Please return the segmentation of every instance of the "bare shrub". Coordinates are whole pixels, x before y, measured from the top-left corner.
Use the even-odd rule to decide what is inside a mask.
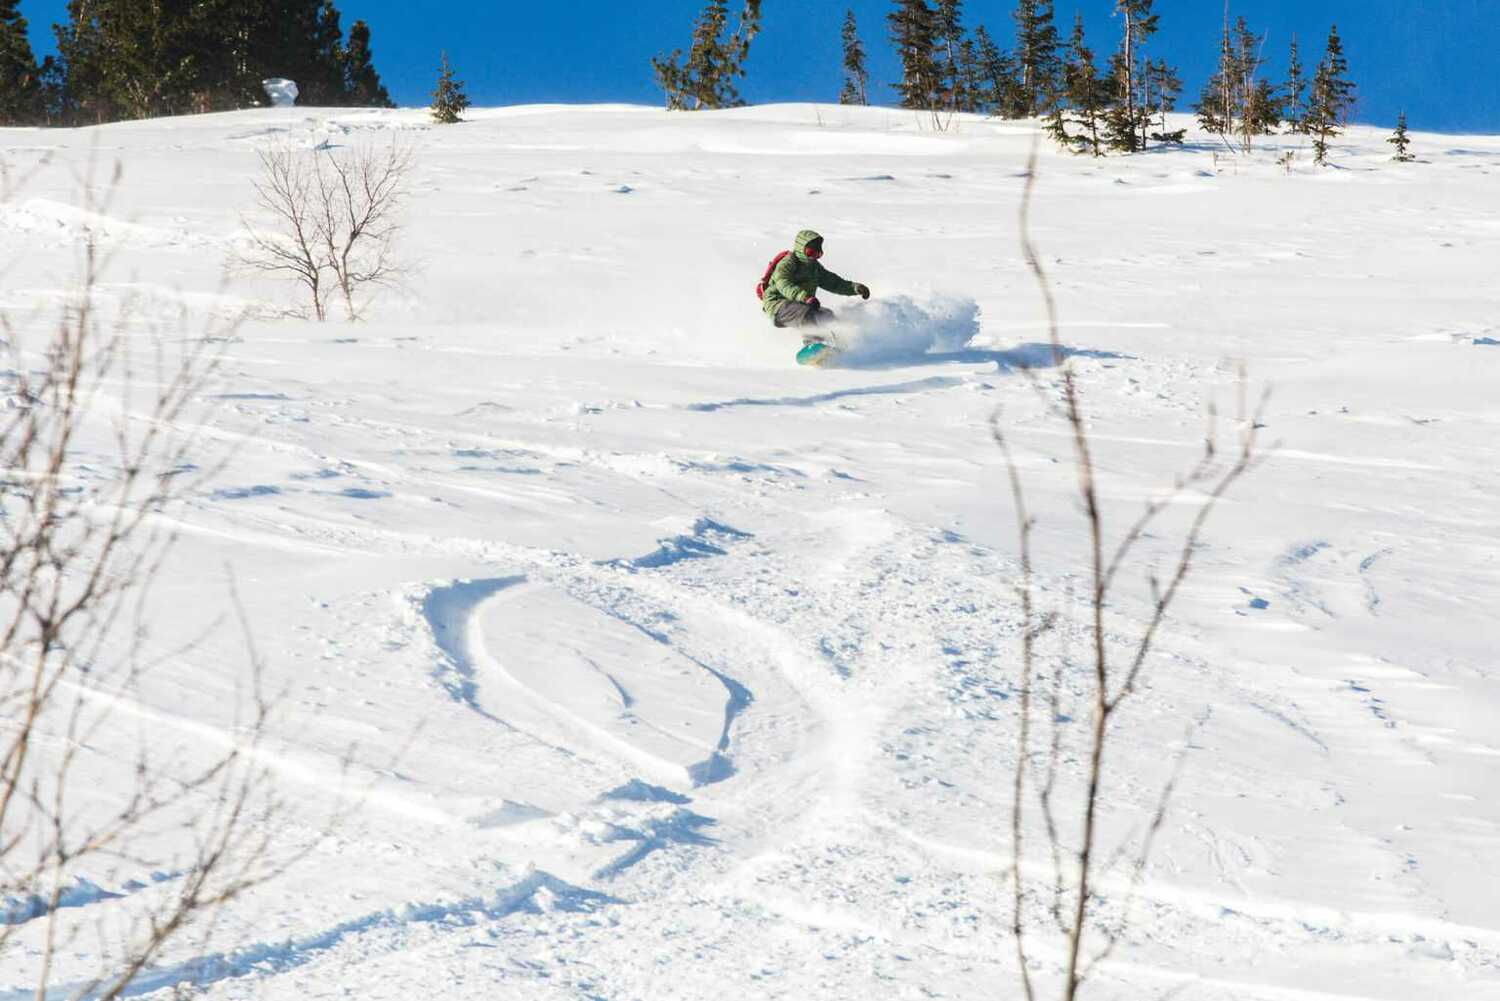
[[[307,294],[311,314],[319,321],[327,318],[329,298],[338,296],[348,320],[358,319],[368,303],[360,299],[367,289],[396,284],[404,271],[393,253],[399,229],[397,215],[404,200],[413,159],[410,147],[394,139],[390,144],[306,150],[283,144],[259,150],[260,174],[254,185],[257,205],[270,222],[264,229],[245,221],[249,248],[239,259],[245,270],[290,278]]]
[[[168,340],[141,330],[127,310],[106,317],[98,292],[104,259],[92,235],[84,242],[78,285],[32,351],[8,316],[0,316],[8,354],[0,413],[0,745],[0,967],[15,976],[24,967],[39,997],[116,998],[172,940],[208,925],[219,907],[278,870],[271,848],[280,831],[277,801],[256,756],[272,705],[255,683],[226,750],[186,757],[154,755],[142,738],[133,758],[117,754],[135,735],[139,685],[148,670],[143,602],[173,540],[154,516],[193,482],[194,434],[179,429],[215,369],[220,335]],[[157,886],[116,883],[123,895],[99,929],[112,937],[93,972],[61,983],[54,964],[91,923],[69,907],[114,879],[166,869]],[[109,198],[97,199],[86,184],[84,209],[107,214]],[[111,428],[100,414],[119,407]]]
[[[1089,721],[1081,738],[1064,732],[1072,679],[1065,679],[1066,650],[1049,671],[1041,654],[1041,642],[1058,631],[1060,613],[1040,610],[1032,539],[1036,521],[1028,506],[1024,482],[1000,412],[992,420],[993,437],[1003,456],[1016,515],[1020,560],[1018,595],[1023,618],[1016,767],[1012,776],[1011,845],[1012,932],[1025,999],[1035,1001],[1038,989],[1032,969],[1034,938],[1055,936],[1064,946],[1062,1001],[1073,1001],[1097,966],[1112,954],[1125,930],[1156,837],[1165,820],[1177,777],[1175,771],[1160,793],[1145,829],[1105,856],[1098,827],[1099,808],[1111,794],[1105,775],[1110,756],[1112,728],[1122,708],[1139,693],[1159,632],[1191,569],[1205,527],[1218,502],[1257,462],[1257,419],[1246,411],[1242,375],[1238,443],[1223,452],[1212,407],[1201,454],[1164,495],[1148,502],[1116,536],[1111,532],[1096,476],[1095,454],[1077,371],[1060,339],[1055,297],[1030,233],[1029,220],[1036,182],[1037,156],[1033,146],[1020,214],[1022,252],[1044,301],[1053,364],[1060,375],[1060,400],[1047,399],[1050,410],[1068,428],[1076,487],[1086,529],[1086,622],[1080,632],[1087,642],[1082,685]],[[1147,621],[1131,635],[1117,624],[1108,632],[1105,611],[1120,600],[1120,576],[1161,515],[1191,491],[1199,506],[1180,536],[1163,574],[1149,568],[1146,575]],[[1108,918],[1096,886],[1104,873],[1124,863],[1132,889]],[[1052,875],[1038,903],[1030,905],[1023,873],[1034,854]],[[1041,821],[1045,847],[1033,848],[1027,837],[1028,818]],[[1036,390],[1044,390],[1032,373],[1027,373]]]

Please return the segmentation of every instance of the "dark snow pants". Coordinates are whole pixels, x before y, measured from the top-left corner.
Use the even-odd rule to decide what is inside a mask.
[[[779,328],[794,327],[816,327],[827,323],[835,319],[832,311],[822,307],[803,302],[786,301],[777,306],[773,320],[774,326]]]

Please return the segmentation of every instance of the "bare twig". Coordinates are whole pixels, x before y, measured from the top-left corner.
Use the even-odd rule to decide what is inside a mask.
[[[361,146],[350,149],[301,150],[284,144],[260,150],[261,175],[255,186],[257,206],[270,223],[266,230],[244,221],[249,249],[239,257],[239,266],[248,271],[290,278],[306,292],[312,316],[321,321],[327,318],[328,296],[338,294],[348,320],[358,319],[365,308],[359,294],[368,286],[391,286],[405,273],[393,250],[400,231],[397,221],[414,158],[410,147],[394,139],[388,146]]]
[[[1084,982],[1118,946],[1158,835],[1164,825],[1182,761],[1158,797],[1152,817],[1134,855],[1132,887],[1118,925],[1091,922],[1090,909],[1100,874],[1098,816],[1106,794],[1105,775],[1113,717],[1138,689],[1161,628],[1192,566],[1207,522],[1217,504],[1256,461],[1260,410],[1248,415],[1243,403],[1244,375],[1241,371],[1240,442],[1227,464],[1220,457],[1213,411],[1201,454],[1164,497],[1149,501],[1106,555],[1106,520],[1098,485],[1095,456],[1076,368],[1061,340],[1055,296],[1029,229],[1037,179],[1037,146],[1032,147],[1020,210],[1020,249],[1044,303],[1053,366],[1058,369],[1061,400],[1055,411],[1068,426],[1078,496],[1087,529],[1088,686],[1089,722],[1083,746],[1083,790],[1077,843],[1071,847],[1063,836],[1057,810],[1057,784],[1065,750],[1062,736],[1061,673],[1047,677],[1047,700],[1052,716],[1052,737],[1035,783],[1053,864],[1054,881],[1050,912],[1065,939],[1062,1001],[1075,1001]],[[1028,843],[1024,840],[1028,777],[1033,771],[1033,709],[1038,681],[1034,599],[1036,572],[1032,541],[1034,526],[1011,445],[998,413],[992,421],[992,436],[1001,452],[1009,479],[1021,556],[1021,704],[1016,772],[1012,780],[1012,921],[1024,997],[1034,1001],[1035,987],[1029,966],[1022,874]],[[1105,614],[1120,573],[1157,519],[1190,489],[1203,495],[1197,512],[1185,529],[1178,554],[1164,580],[1149,575],[1150,615],[1119,663],[1114,662],[1106,636]],[[1085,940],[1093,933],[1104,939],[1104,945],[1085,961]],[[1063,854],[1072,857],[1073,879],[1063,878]],[[1027,370],[1034,389],[1042,384]]]
[[[144,362],[135,346],[144,335],[128,302],[112,322],[101,311],[98,292],[107,257],[92,234],[83,243],[78,284],[44,343],[28,353],[13,335],[4,347],[16,363],[0,388],[12,403],[0,423],[0,741],[0,900],[7,901],[0,925],[0,964],[11,970],[17,935],[27,930],[27,960],[38,999],[56,988],[54,962],[81,928],[63,908],[65,894],[101,865],[158,866],[141,858],[146,840],[166,830],[194,847],[177,867],[175,894],[146,895],[125,910],[136,922],[91,982],[68,989],[100,1000],[118,997],[171,939],[206,921],[217,907],[279,870],[270,848],[281,833],[277,804],[256,754],[273,706],[256,688],[251,716],[235,729],[241,738],[221,754],[190,762],[156,759],[144,742],[134,758],[118,763],[119,785],[97,789],[78,767],[98,743],[117,739],[124,715],[151,665],[142,659],[144,599],[174,540],[155,516],[197,481],[182,474],[197,446],[196,432],[181,427],[217,367],[219,337],[186,338],[176,354],[157,335]],[[82,206],[89,215],[106,216],[121,175],[118,167],[102,196],[85,177]],[[106,401],[122,413],[104,437],[104,462],[81,463],[79,452],[98,449],[98,405]]]

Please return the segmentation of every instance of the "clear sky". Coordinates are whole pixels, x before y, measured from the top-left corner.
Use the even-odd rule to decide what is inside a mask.
[[[395,100],[404,105],[427,103],[442,49],[447,51],[474,102],[479,105],[542,102],[659,102],[648,62],[651,55],[687,44],[692,19],[705,0],[550,0],[484,0],[470,4],[416,0],[343,0],[339,5],[346,26],[359,17],[371,23],[376,64]],[[1359,90],[1358,120],[1388,126],[1404,108],[1414,130],[1500,132],[1500,92],[1493,73],[1500,60],[1498,0],[1234,0],[1231,15],[1244,14],[1257,32],[1265,32],[1270,77],[1280,79],[1292,34],[1299,38],[1309,68],[1320,54],[1330,24],[1337,21]],[[741,92],[751,102],[835,100],[840,86],[839,29],[845,9],[853,7],[870,54],[874,97],[884,103],[893,99],[888,84],[899,77],[884,18],[891,0],[764,0],[765,28],[753,47]],[[1156,0],[1162,26],[1152,49],[1180,68],[1191,104],[1214,61],[1223,5],[1215,0]],[[1095,52],[1111,50],[1118,30],[1111,0],[1056,0],[1060,28],[1066,36],[1075,10],[1082,10]],[[966,0],[968,25],[985,24],[1003,45],[1010,41],[1012,0]],[[50,24],[63,17],[65,0],[21,0],[39,53],[52,50]]]

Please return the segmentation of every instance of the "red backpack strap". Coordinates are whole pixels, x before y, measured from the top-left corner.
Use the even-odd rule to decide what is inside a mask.
[[[783,259],[790,255],[791,251],[783,250],[774,257],[767,266],[761,280],[756,287],[756,296],[758,300],[763,300],[764,292],[776,268]]]

